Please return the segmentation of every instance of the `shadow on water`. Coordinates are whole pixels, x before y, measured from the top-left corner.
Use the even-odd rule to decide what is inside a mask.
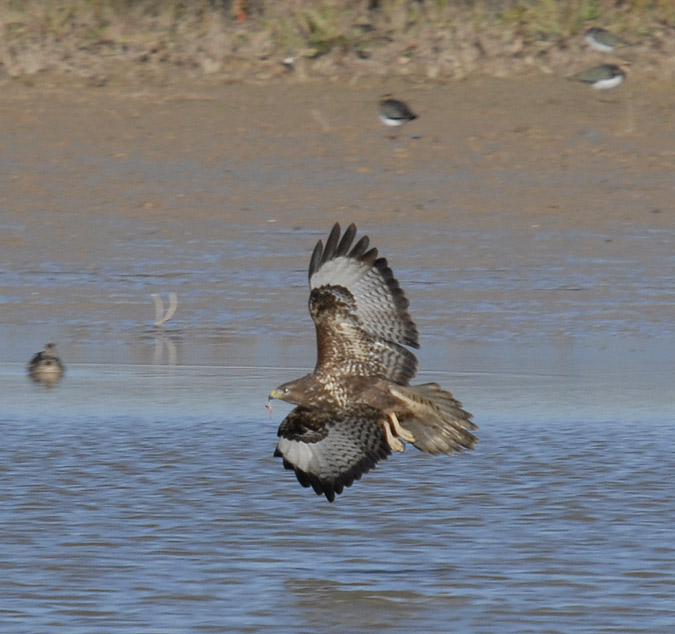
[[[415,631],[420,625],[420,613],[431,609],[440,614],[447,614],[461,606],[461,600],[457,601],[448,598],[432,601],[425,594],[412,591],[380,590],[355,586],[348,582],[343,583],[319,578],[315,579],[289,579],[285,586],[289,596],[294,597],[294,607],[301,616],[304,626],[314,631],[328,632],[349,631]]]

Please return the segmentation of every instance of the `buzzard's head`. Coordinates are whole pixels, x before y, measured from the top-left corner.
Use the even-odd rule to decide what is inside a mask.
[[[312,375],[310,375],[282,384],[271,392],[268,399],[280,399],[296,405],[301,405],[306,404],[311,397],[312,393],[312,387],[311,383],[314,383]]]

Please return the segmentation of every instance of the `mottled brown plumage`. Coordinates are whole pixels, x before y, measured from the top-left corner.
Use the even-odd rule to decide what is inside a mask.
[[[336,222],[324,246],[320,240],[312,253],[309,269],[310,296],[309,309],[315,325],[317,338],[317,362],[313,373],[282,385],[269,396],[298,405],[281,424],[275,456],[282,457],[285,468],[294,470],[300,483],[326,496],[329,501],[394,450],[401,451],[405,441],[428,453],[437,454],[472,448],[476,441],[470,415],[452,395],[434,383],[411,386],[410,382],[417,372],[417,359],[409,348],[419,348],[418,331],[408,312],[408,301],[384,258],[378,257],[377,249],[369,247],[369,239],[365,235],[353,245],[357,229],[352,223],[341,237],[340,227]]]

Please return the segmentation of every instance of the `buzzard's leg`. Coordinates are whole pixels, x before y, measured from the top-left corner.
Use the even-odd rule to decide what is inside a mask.
[[[398,452],[404,452],[404,447],[400,440],[393,436],[390,428],[389,421],[383,421],[383,426],[385,433],[387,443],[391,449]]]
[[[412,433],[408,430],[402,427],[395,413],[390,411],[389,418],[391,422],[392,431],[393,431],[395,435],[401,438],[406,442],[413,443],[415,439]]]

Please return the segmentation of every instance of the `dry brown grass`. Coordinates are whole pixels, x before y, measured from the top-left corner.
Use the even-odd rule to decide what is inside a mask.
[[[670,0],[575,0],[567,3],[553,0],[513,0],[509,2],[430,0],[203,0],[196,2],[168,0],[13,0],[0,6],[0,74],[14,78],[36,77],[46,71],[79,75],[96,85],[118,76],[160,78],[177,68],[200,75],[222,76],[228,80],[267,79],[282,75],[302,79],[324,77],[354,80],[361,76],[401,75],[422,80],[451,80],[478,74],[506,77],[536,72],[566,73],[571,65],[595,62],[599,55],[588,51],[581,36],[589,25],[603,25],[636,45],[618,54],[642,60],[641,73],[669,79],[675,70],[675,4]]]

